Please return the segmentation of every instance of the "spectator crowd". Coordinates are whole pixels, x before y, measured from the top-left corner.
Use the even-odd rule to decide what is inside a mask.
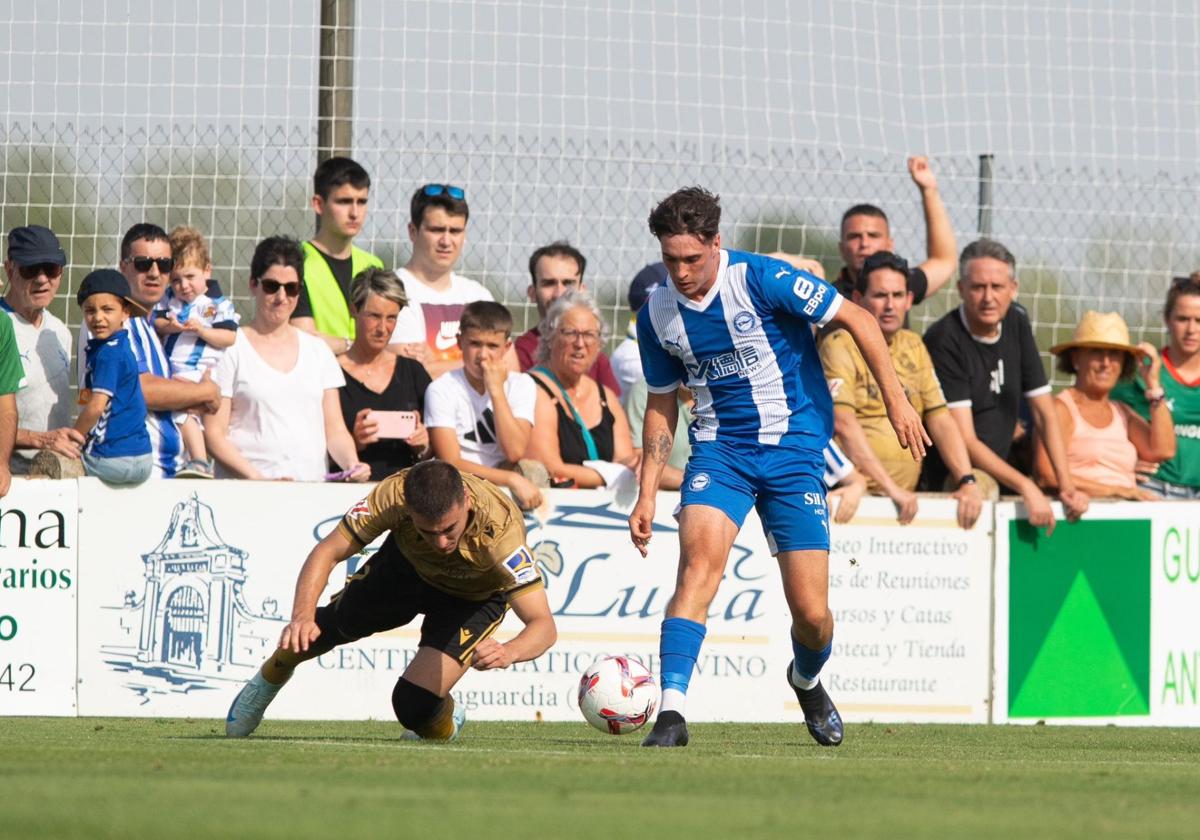
[[[610,329],[586,286],[586,255],[567,241],[551,242],[530,254],[528,297],[540,317],[535,327],[514,337],[512,313],[477,282],[456,273],[471,216],[463,187],[428,183],[413,192],[408,228],[412,257],[395,271],[354,243],[369,213],[370,178],[349,158],[331,158],[316,169],[312,202],[318,230],[307,242],[276,235],[257,243],[248,270],[253,313],[244,322],[214,276],[205,236],[196,228],[137,223],[123,235],[117,268],[100,267],[84,276],[76,295],[83,321],[77,337],[48,308],[59,290],[67,257],[54,231],[33,224],[8,231],[0,332],[0,496],[9,491],[11,476],[87,474],[119,486],[172,477],[371,482],[432,456],[508,489],[524,509],[537,508],[548,487],[633,488],[641,461],[641,427],[648,394],[637,345],[636,318],[652,295],[679,295],[661,262],[637,270],[629,287],[630,328],[609,358]],[[1200,272],[1172,280],[1164,304],[1165,346],[1133,342],[1119,313],[1085,312],[1071,340],[1049,348],[1072,386],[1052,395],[1028,315],[1018,302],[1017,258],[1000,242],[982,238],[959,249],[933,172],[922,157],[908,161],[925,216],[927,257],[917,265],[896,254],[885,212],[869,203],[851,206],[840,221],[838,291],[873,316],[886,341],[894,368],[935,445],[918,461],[899,445],[869,367],[847,332],[819,335],[818,346],[834,408],[834,437],[825,453],[834,520],[849,521],[865,492],[890,497],[902,524],[919,517],[920,492],[948,493],[957,501],[959,525],[972,528],[985,500],[1011,493],[1021,497],[1033,525],[1054,529],[1053,497],[1071,520],[1084,514],[1092,499],[1200,499]],[[684,477],[693,394],[680,387],[679,424],[660,487],[678,490]],[[956,275],[960,304],[919,335],[908,327],[910,310],[946,287]],[[823,278],[822,264],[802,255],[769,255]],[[72,357],[76,358],[77,411],[71,391]]]

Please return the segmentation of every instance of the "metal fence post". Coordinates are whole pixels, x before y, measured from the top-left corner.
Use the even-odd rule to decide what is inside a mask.
[[[349,155],[352,145],[353,109],[354,16],[355,0],[321,0],[318,108],[318,162],[337,156]]]

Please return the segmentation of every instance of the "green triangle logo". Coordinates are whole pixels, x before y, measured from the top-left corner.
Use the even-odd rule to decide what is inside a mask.
[[[1088,580],[1080,571],[1075,577],[1059,612],[1015,697],[1011,700],[1009,714],[1013,717],[1037,717],[1145,715],[1149,713],[1148,700],[1139,688]]]

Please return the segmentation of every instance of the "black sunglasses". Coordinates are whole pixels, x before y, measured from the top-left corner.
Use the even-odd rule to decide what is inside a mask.
[[[295,297],[299,296],[300,286],[299,282],[283,282],[271,279],[260,279],[256,281],[262,289],[265,294],[269,296],[274,295],[282,288],[288,297]]]
[[[51,280],[55,279],[61,276],[63,271],[63,266],[53,263],[39,263],[31,265],[18,267],[20,275],[24,280],[29,281],[35,280],[39,275],[43,275],[47,278]]]
[[[1171,288],[1181,287],[1190,284],[1200,286],[1200,278],[1198,278],[1194,276],[1177,276],[1172,278]]]
[[[452,199],[457,200],[465,200],[465,190],[457,186],[446,184],[428,184],[423,187],[423,192],[426,196],[434,197],[446,194]]]
[[[173,269],[175,262],[172,257],[155,258],[140,256],[127,258],[127,262],[131,263],[138,272],[142,273],[149,272],[153,265],[157,265],[158,269],[161,274],[168,274]]]

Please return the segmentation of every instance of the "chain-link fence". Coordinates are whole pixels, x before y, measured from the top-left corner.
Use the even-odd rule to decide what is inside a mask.
[[[1196,60],[1200,13],[1128,9],[1130,20],[1154,19],[1157,58],[1121,85],[1116,72],[1095,67],[1102,52],[1119,72],[1127,47],[1142,37],[1121,9],[1103,38],[1081,18],[1015,3],[987,11],[1023,23],[980,33],[981,96],[997,98],[983,113],[984,129],[955,120],[953,107],[977,115],[975,55],[956,46],[971,28],[963,10],[917,5],[911,14],[943,27],[932,32],[913,25],[899,2],[857,2],[843,21],[835,11],[762,2],[737,10],[704,3],[692,13],[678,7],[495,0],[483,3],[358,3],[355,14],[353,153],[372,173],[371,213],[361,243],[395,266],[408,260],[408,202],[415,186],[432,180],[464,185],[473,212],[460,272],[484,282],[527,326],[537,315],[526,299],[528,253],[553,239],[567,238],[589,256],[588,278],[620,337],[626,320],[624,294],[632,274],[657,256],[644,220],[655,201],[682,185],[698,182],[723,195],[725,242],[738,248],[803,252],[837,271],[836,239],[841,212],[864,200],[888,210],[898,251],[916,262],[926,253],[919,195],[906,172],[906,153],[929,151],[961,247],[979,235],[979,153],[993,153],[992,235],[1008,244],[1020,260],[1020,299],[1033,316],[1042,348],[1064,339],[1086,308],[1122,311],[1136,337],[1161,340],[1160,308],[1171,276],[1200,268],[1196,214],[1200,186],[1190,151],[1197,147]],[[62,1],[50,11],[7,4],[7,75],[0,85],[2,227],[46,223],[61,236],[71,261],[55,309],[71,326],[80,323],[72,294],[88,269],[116,263],[120,234],[135,221],[196,225],[210,236],[216,276],[246,311],[248,259],[257,240],[271,234],[311,235],[311,173],[316,164],[320,11],[274,0],[257,8],[225,1],[203,10],[134,1],[120,8]],[[1059,94],[1029,83],[1029,21],[1062,28],[1066,44],[1087,45],[1087,61],[1052,65],[1073,102],[1054,112]],[[1116,127],[1139,116],[1137,91],[1148,84],[1155,92],[1157,126],[1138,126],[1128,143]],[[957,303],[952,286],[915,312],[918,329]],[[898,39],[886,50],[881,39],[893,25]],[[1109,146],[1086,132],[1112,131]],[[1000,94],[985,83],[1000,72]]]

